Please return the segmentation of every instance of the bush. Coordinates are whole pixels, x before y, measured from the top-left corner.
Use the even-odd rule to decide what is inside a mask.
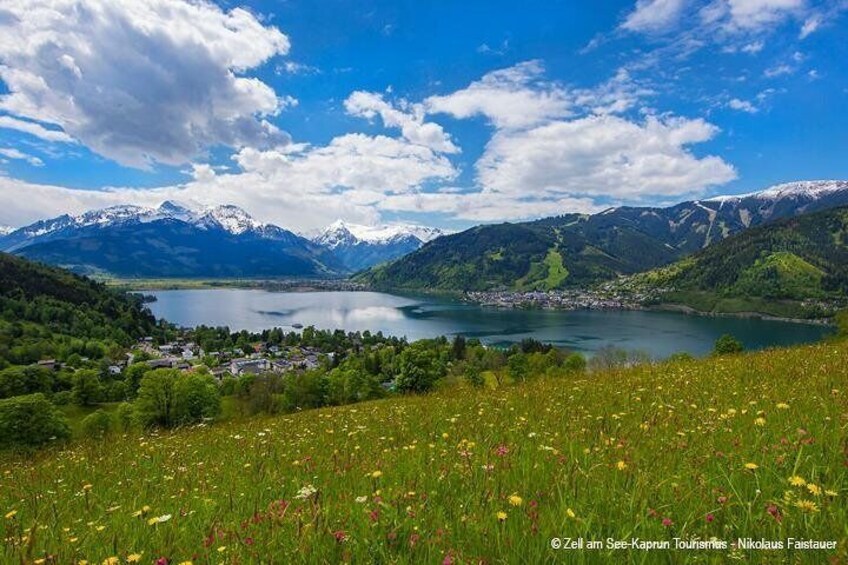
[[[714,350],[714,355],[725,355],[739,353],[744,350],[742,343],[733,336],[729,334],[725,334],[718,338],[715,343]]]
[[[110,414],[104,410],[99,409],[85,417],[81,423],[81,428],[82,434],[86,437],[102,437],[108,434],[112,429],[112,420]]]
[[[70,437],[70,431],[66,420],[59,410],[42,394],[38,393],[30,395],[20,396],[0,401],[0,448],[39,446],[54,440],[62,440]]]
[[[563,369],[568,373],[580,373],[585,372],[587,365],[586,359],[581,353],[570,353],[563,363]]]
[[[114,413],[114,428],[116,431],[125,432],[132,430],[134,426],[134,409],[132,404],[128,402],[122,402],[117,408]]]

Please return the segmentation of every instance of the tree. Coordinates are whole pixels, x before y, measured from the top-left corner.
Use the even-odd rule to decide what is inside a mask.
[[[81,406],[91,406],[103,401],[104,392],[98,372],[94,370],[79,370],[74,375],[74,381],[72,390],[75,402]]]
[[[137,397],[134,403],[136,417],[141,425],[145,427],[159,425],[167,428],[173,424],[173,382],[179,376],[179,372],[171,369],[157,369],[146,373],[140,382]]]
[[[188,424],[215,417],[220,414],[220,397],[217,385],[213,377],[202,374],[193,373],[186,375],[180,375],[175,379],[174,386],[173,420],[178,424]]]
[[[126,368],[124,372],[124,381],[126,386],[128,398],[135,398],[142,379],[145,374],[150,371],[150,367],[145,363],[141,362],[139,363],[135,363]]]
[[[714,350],[714,355],[725,355],[739,353],[744,350],[743,344],[733,336],[729,334],[725,334],[719,337],[715,343]]]
[[[70,430],[66,420],[59,410],[41,393],[0,400],[0,448],[39,446],[55,440],[67,439],[70,435]]]
[[[404,349],[398,358],[399,371],[395,380],[397,390],[404,392],[413,392],[418,393],[430,391],[437,380],[445,376],[446,372],[446,365],[439,355],[439,351],[431,341],[419,341]]]
[[[55,380],[52,372],[42,367],[12,367],[0,371],[0,398],[5,398],[22,395],[38,393],[50,394],[53,390]]]
[[[512,378],[514,382],[520,382],[526,380],[530,373],[530,369],[528,359],[528,355],[523,353],[514,353],[507,359],[507,365],[510,378]]]
[[[182,375],[179,371],[171,369],[160,369],[147,372],[141,381],[135,403],[136,418],[144,427],[157,426],[169,427],[197,422],[205,418],[210,418],[220,414],[220,397],[214,380],[211,376],[195,374]]]

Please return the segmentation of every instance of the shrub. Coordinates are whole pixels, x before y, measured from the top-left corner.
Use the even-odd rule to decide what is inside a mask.
[[[86,437],[102,437],[108,434],[112,429],[112,420],[110,414],[104,410],[99,409],[85,417],[81,423],[81,428],[82,434]]]
[[[744,350],[742,343],[733,336],[729,334],[725,334],[719,337],[715,343],[714,350],[714,355],[725,355],[739,353]]]
[[[570,353],[563,363],[563,369],[568,373],[580,373],[585,372],[587,365],[586,359],[581,353]]]
[[[54,440],[61,440],[69,437],[70,431],[66,420],[59,410],[40,393],[30,395],[20,396],[0,401],[0,448],[39,446]]]

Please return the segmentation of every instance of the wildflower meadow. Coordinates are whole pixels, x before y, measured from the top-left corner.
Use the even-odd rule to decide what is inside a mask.
[[[429,395],[400,397],[335,408],[79,442],[29,455],[5,455],[0,463],[0,518],[3,530],[2,563],[154,563],[158,564],[281,563],[680,563],[685,562],[844,563],[848,558],[848,352],[846,344],[825,344],[697,360],[682,360],[483,389],[456,384]],[[727,540],[728,548],[649,551],[636,548],[553,549],[551,540]],[[741,537],[756,540],[831,540],[832,549],[747,549],[736,544]]]

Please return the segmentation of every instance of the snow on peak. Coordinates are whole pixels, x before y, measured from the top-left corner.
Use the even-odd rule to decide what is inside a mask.
[[[413,237],[423,243],[427,242],[445,233],[441,229],[413,224],[405,224],[397,223],[373,226],[349,223],[342,220],[336,220],[316,236],[313,241],[330,248],[334,248],[343,245],[354,245],[361,242],[376,244],[383,244],[405,238]]]
[[[16,228],[5,226],[0,225],[0,237],[7,235],[13,232]]]
[[[211,225],[219,227],[235,235],[239,235],[246,232],[262,230],[266,225],[253,219],[245,210],[233,205],[222,205],[206,210],[200,221],[203,225],[209,226]]]
[[[848,181],[840,180],[819,180],[815,181],[799,181],[780,184],[768,188],[764,190],[736,195],[726,195],[711,197],[703,201],[721,203],[737,201],[747,198],[754,198],[760,200],[778,200],[786,198],[807,198],[814,199],[823,197],[831,193],[844,191],[848,191]]]

